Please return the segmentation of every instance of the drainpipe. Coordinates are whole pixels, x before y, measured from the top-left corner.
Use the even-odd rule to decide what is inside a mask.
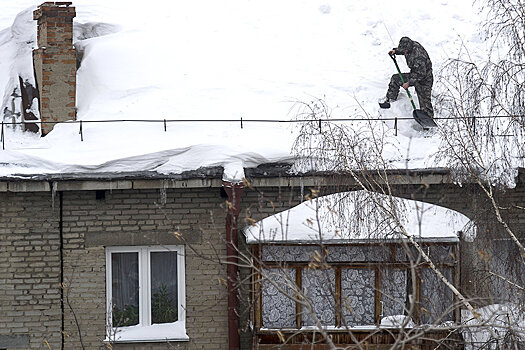
[[[63,253],[64,249],[63,222],[63,193],[61,190],[59,193],[59,248],[60,270],[60,274],[59,278],[60,286],[60,299],[61,321],[61,345],[60,349],[63,350],[65,345],[65,321],[64,298],[64,262]]]
[[[226,220],[226,243],[227,265],[227,278],[228,300],[228,350],[240,350],[239,318],[237,310],[238,306],[238,290],[236,284],[238,280],[238,233],[237,229],[238,223],[238,218],[240,211],[240,203],[241,197],[244,187],[244,183],[234,183],[223,181],[223,187],[228,197],[228,204]]]

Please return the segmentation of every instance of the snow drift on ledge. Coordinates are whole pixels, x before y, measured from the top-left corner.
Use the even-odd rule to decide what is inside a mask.
[[[475,225],[466,216],[453,210],[436,205],[361,190],[344,193],[339,193],[325,196],[306,201],[288,210],[273,215],[245,228],[244,232],[248,243],[275,243],[279,242],[298,243],[308,243],[322,241],[326,243],[336,243],[351,242],[360,243],[372,240],[395,240],[401,238],[399,226],[392,215],[397,215],[400,223],[405,229],[407,233],[417,239],[428,241],[447,241],[454,242],[459,239],[458,235],[461,231],[464,238],[471,241],[476,235]]]

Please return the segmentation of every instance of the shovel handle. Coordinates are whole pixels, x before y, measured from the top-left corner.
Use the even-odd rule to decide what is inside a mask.
[[[395,54],[389,54],[389,55],[392,59],[393,60],[396,67],[398,73],[400,77],[403,84],[405,84],[405,81],[397,63],[397,61],[395,57]],[[412,97],[408,89],[406,89],[407,94],[414,110],[416,110],[416,107]]]

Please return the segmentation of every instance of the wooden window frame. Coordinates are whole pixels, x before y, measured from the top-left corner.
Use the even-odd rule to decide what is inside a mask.
[[[335,314],[335,328],[343,328],[341,304],[342,306],[342,291],[341,270],[347,268],[353,269],[362,268],[374,269],[375,273],[374,280],[370,285],[374,285],[374,326],[378,327],[381,320],[381,286],[382,270],[389,268],[407,269],[407,277],[410,273],[410,262],[397,262],[394,260],[396,256],[396,247],[401,245],[390,243],[390,256],[387,262],[331,262],[327,264],[335,271],[335,290],[336,298],[335,303],[336,307]],[[260,331],[263,327],[262,318],[262,293],[260,280],[261,276],[259,270],[262,268],[273,268],[296,269],[296,282],[299,289],[302,289],[302,271],[308,268],[309,262],[276,262],[262,261],[262,244],[252,246],[252,253],[256,258],[254,278],[255,282],[252,290],[256,306],[254,312],[254,322],[256,330]],[[459,280],[458,247],[457,242],[449,242],[443,243],[428,243],[423,245],[424,249],[433,245],[446,246],[451,246],[455,257],[452,262],[448,262],[434,263],[438,269],[452,269],[453,284]],[[420,324],[421,279],[421,270],[430,267],[427,263],[420,263],[416,268],[416,290],[412,292],[416,306],[412,318],[415,324]],[[302,328],[302,321],[301,304],[296,301],[296,319],[295,330]],[[458,317],[458,310],[453,313],[453,321],[457,323]],[[359,246],[374,246],[374,244],[359,244]],[[279,329],[265,328],[265,330],[272,331]],[[456,303],[456,297],[454,296],[453,302]],[[411,282],[407,278],[407,284]],[[280,244],[280,246],[289,246],[285,245]]]

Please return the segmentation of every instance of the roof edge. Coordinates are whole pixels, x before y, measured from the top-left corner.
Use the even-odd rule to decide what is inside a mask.
[[[153,171],[133,172],[95,173],[73,173],[30,175],[16,174],[12,176],[0,177],[0,192],[33,192],[50,191],[55,186],[55,190],[63,191],[72,190],[130,189],[189,188],[222,187],[223,166],[216,166],[197,169],[176,174],[163,174]],[[267,163],[254,168],[245,168],[245,176],[250,185],[257,187],[324,187],[345,185],[346,186],[354,186],[358,185],[354,174],[348,173],[326,171],[302,173],[292,173],[290,163]],[[384,174],[388,175],[388,184],[406,185],[423,184],[427,185],[438,184],[454,184],[449,168],[428,168],[426,169],[390,169],[378,176],[377,171],[359,172],[356,176],[375,177],[378,183],[384,182]]]

